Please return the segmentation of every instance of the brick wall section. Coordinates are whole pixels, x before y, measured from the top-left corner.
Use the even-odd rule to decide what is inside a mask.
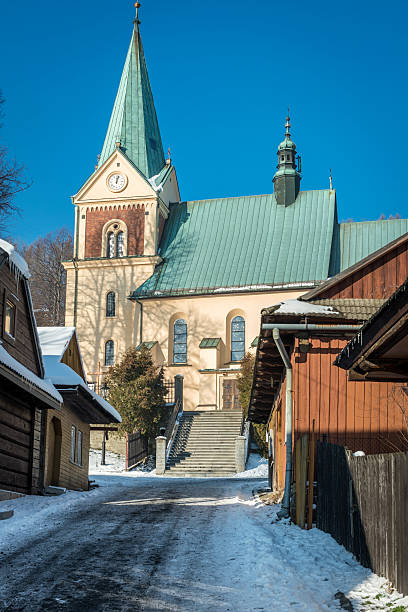
[[[52,476],[50,473],[50,453],[54,452],[50,447],[50,437],[49,433],[52,426],[51,419],[55,417],[60,420],[62,433],[61,454],[59,480],[58,485],[70,489],[76,490],[80,489],[84,490],[88,489],[89,447],[89,437],[90,425],[84,422],[64,403],[62,411],[52,410],[47,410],[47,434],[45,454],[45,476],[44,480],[46,486],[50,484]],[[73,425],[82,432],[82,467],[71,462],[70,458],[71,440],[71,426]]]
[[[144,229],[145,213],[143,205],[139,206],[134,205],[125,209],[111,207],[96,209],[90,208],[86,213],[85,253],[85,258],[101,257],[102,241],[102,231],[105,224],[112,219],[119,219],[125,223],[128,229],[128,236],[127,255],[142,255],[144,248]]]
[[[108,439],[106,442],[106,451],[120,454],[124,456],[126,455],[126,437],[118,434],[114,432],[108,432]],[[101,450],[102,446],[102,439],[103,431],[91,431],[90,436],[90,448],[98,450]]]

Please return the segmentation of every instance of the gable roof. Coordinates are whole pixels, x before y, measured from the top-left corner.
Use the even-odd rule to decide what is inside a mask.
[[[90,422],[100,423],[121,422],[121,418],[118,412],[105,400],[89,388],[82,377],[69,366],[61,361],[75,332],[75,327],[39,327],[38,331],[46,374],[53,384],[62,394],[65,402],[72,405],[72,400],[69,396],[74,389],[80,390],[83,400],[79,410],[82,417],[86,419],[88,415],[92,415]],[[79,355],[82,365],[82,358],[79,350]],[[73,407],[78,408],[74,403]]]
[[[75,327],[37,327],[40,341],[42,354],[45,356],[52,355],[57,357],[61,360],[69,344],[71,339],[75,332]]]
[[[165,163],[161,138],[141,39],[138,24],[136,20],[118,90],[99,162],[99,167],[105,162],[115,149],[116,142],[120,141],[121,147],[128,157],[147,178],[157,175],[162,170]]]
[[[239,291],[264,291],[276,288],[305,287],[311,286],[328,277],[333,232],[336,216],[336,199],[334,190],[301,191],[295,202],[287,207],[278,205],[274,194],[225,198],[172,204],[161,241],[159,254],[163,260],[156,268],[152,277],[135,290],[131,297],[153,297]]]

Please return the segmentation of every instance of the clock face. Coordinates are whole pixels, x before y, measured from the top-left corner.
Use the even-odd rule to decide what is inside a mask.
[[[110,176],[108,180],[108,184],[109,188],[113,191],[118,191],[122,190],[125,186],[126,184],[126,180],[125,176],[119,173],[115,173]]]

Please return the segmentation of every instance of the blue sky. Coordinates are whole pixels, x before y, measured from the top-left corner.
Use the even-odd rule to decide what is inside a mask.
[[[225,0],[221,2],[146,0],[140,10],[142,37],[165,151],[170,145],[178,176],[183,200],[271,192],[276,163],[276,148],[283,136],[287,104],[291,104],[292,136],[302,157],[302,189],[327,188],[330,166],[336,190],[340,219],[376,219],[382,214],[408,216],[405,194],[405,148],[408,141],[406,23],[408,12],[406,3],[369,1],[335,3],[290,1],[285,2]],[[11,222],[7,231],[26,242],[63,226],[73,227],[73,209],[70,199],[94,168],[104,137],[130,38],[134,12],[133,3],[126,0],[58,3],[45,0],[39,3],[25,2],[4,3],[0,28],[0,50],[2,59],[0,86],[6,99],[4,126],[0,138],[25,169],[32,186],[17,199],[23,213]]]

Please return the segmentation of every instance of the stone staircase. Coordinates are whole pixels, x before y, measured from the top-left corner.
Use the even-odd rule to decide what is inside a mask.
[[[236,473],[235,454],[235,440],[241,433],[242,411],[184,411],[166,466],[166,475],[192,477],[231,476]]]

